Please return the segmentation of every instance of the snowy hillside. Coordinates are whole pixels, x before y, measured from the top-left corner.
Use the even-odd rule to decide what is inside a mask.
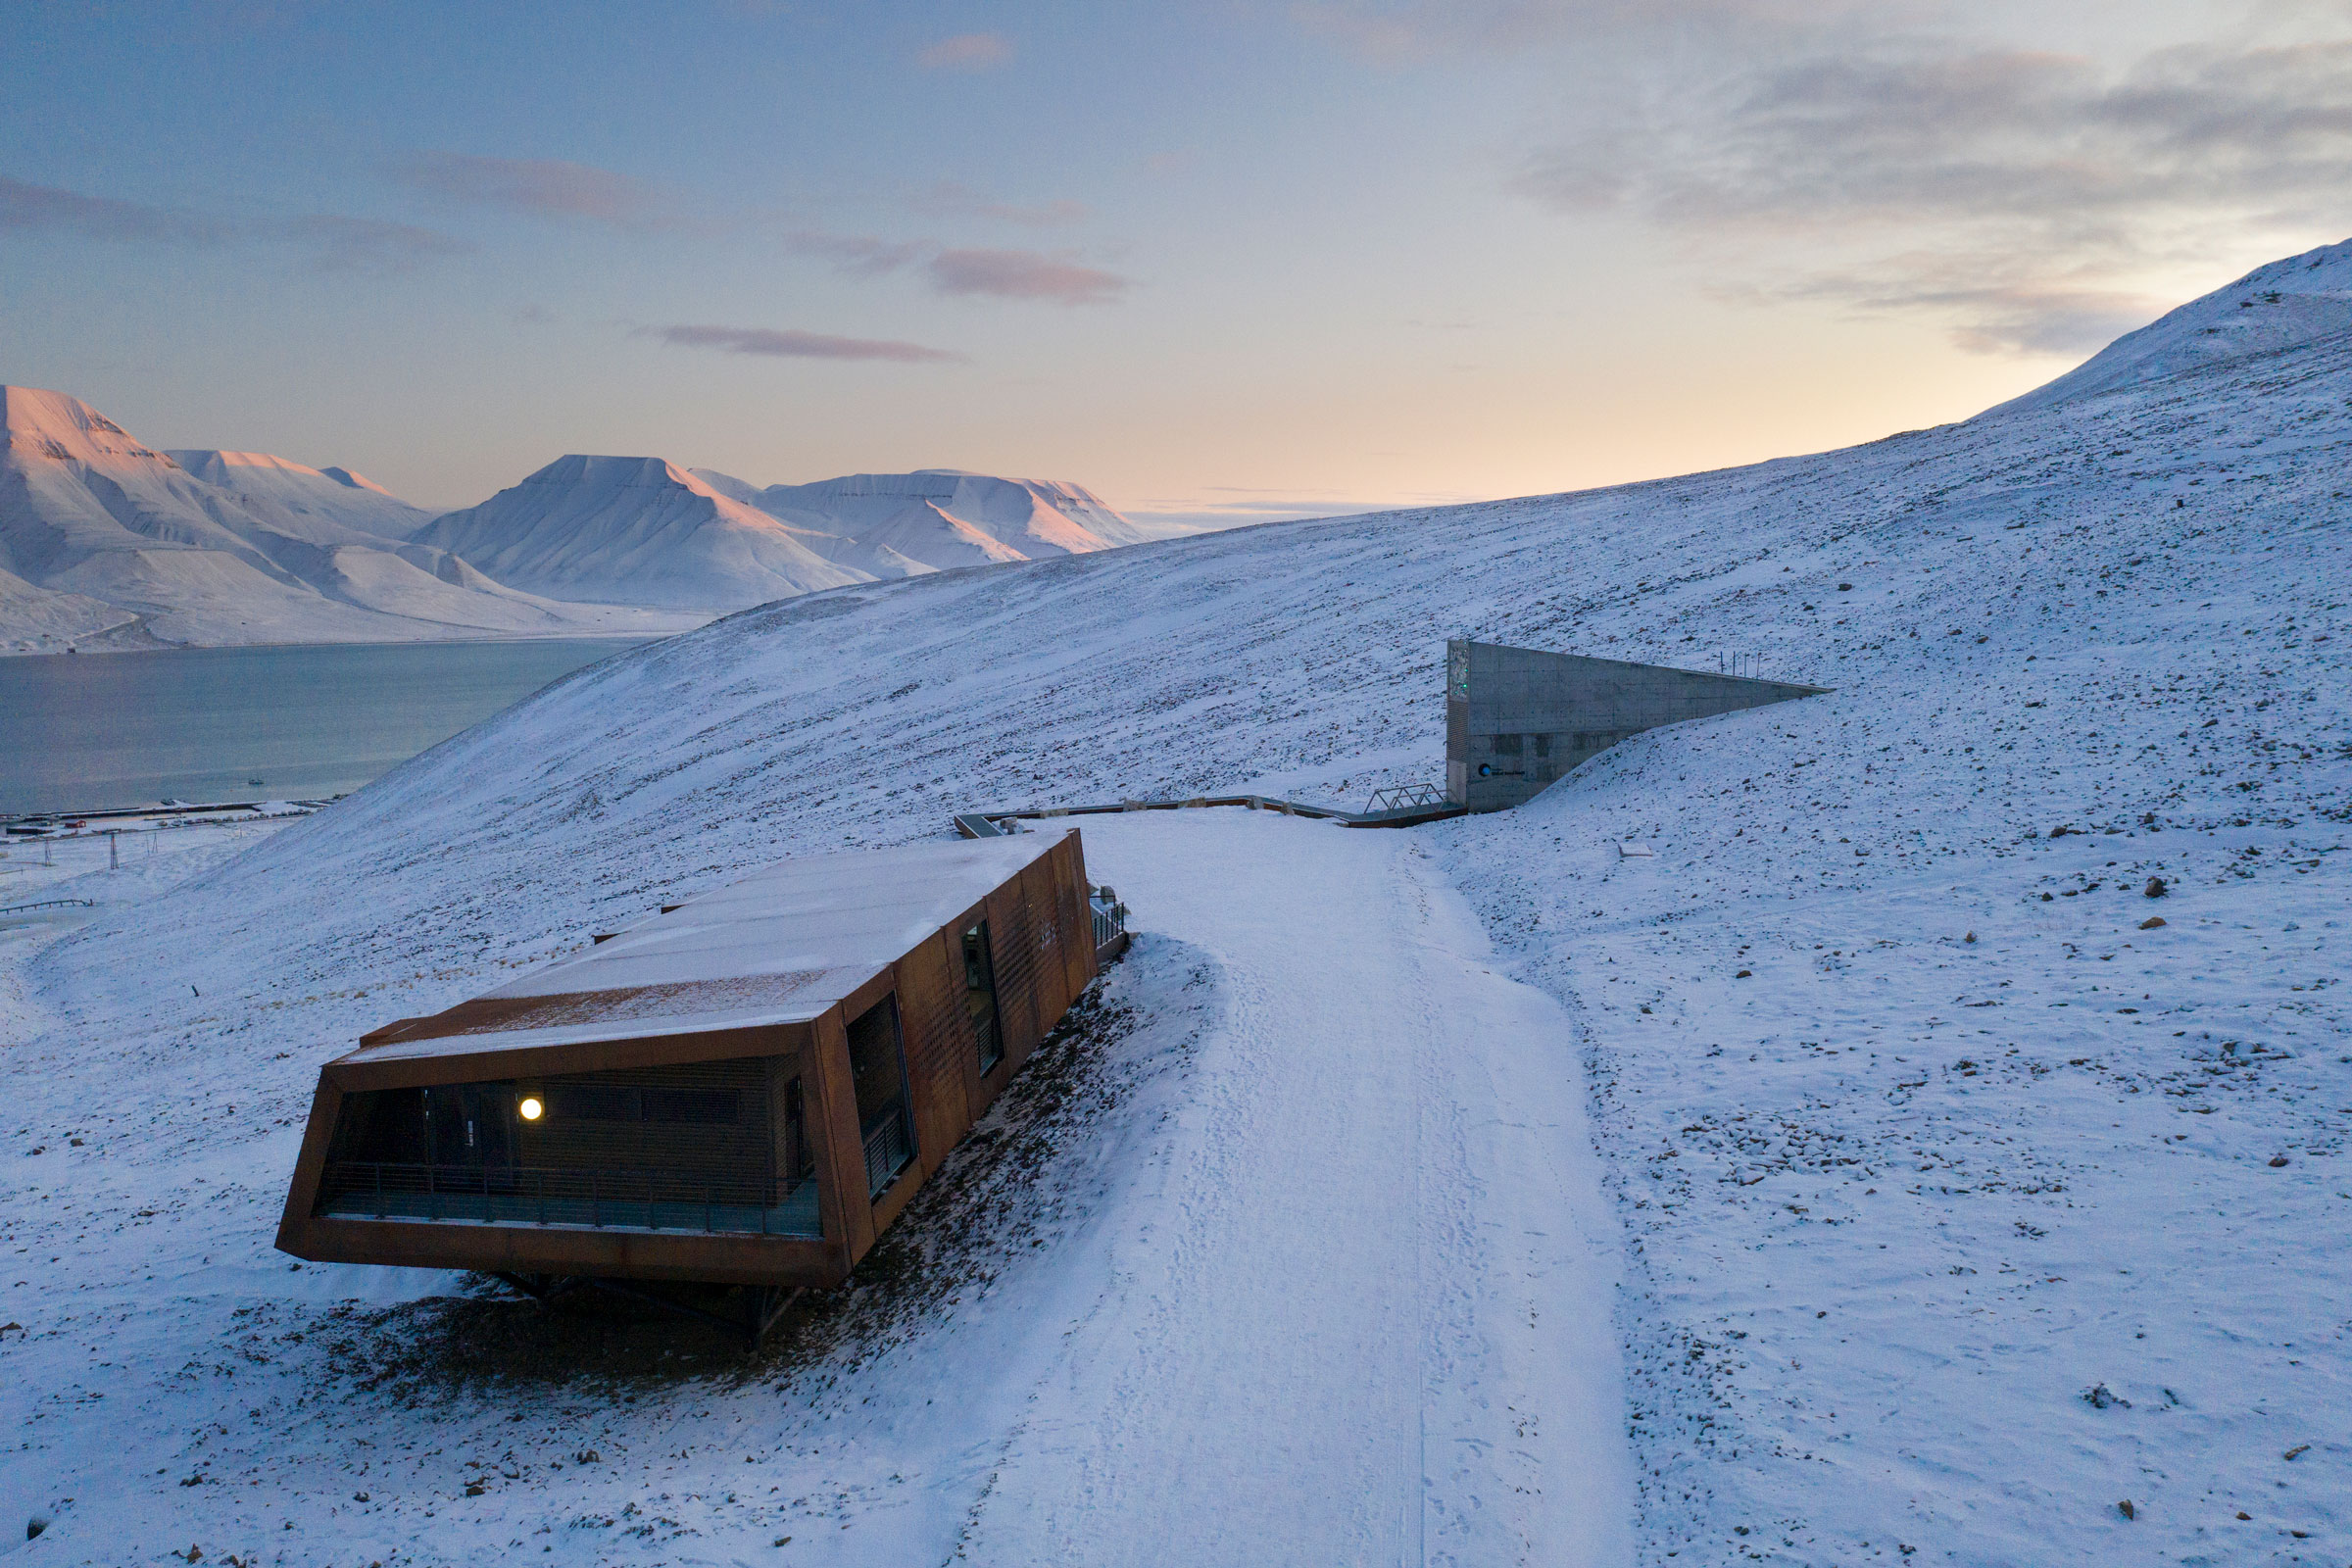
[[[482,504],[435,518],[415,539],[460,555],[503,582],[555,598],[708,612],[737,609],[863,580],[872,574],[829,561],[822,552],[839,542],[724,496],[706,482],[660,459],[570,455],[558,460]]]
[[[259,454],[189,452],[197,470],[141,444],[91,407],[63,393],[0,387],[5,446],[0,448],[0,651],[16,653],[174,645],[373,641],[668,631],[692,622],[687,618],[556,604],[506,589],[443,551],[386,537],[412,510],[377,489]]]
[[[12,1272],[0,1327],[0,1419],[22,1438],[0,1477],[0,1516],[53,1520],[25,1560],[384,1561],[1189,1563],[2342,1562],[2352,1534],[2347,1145],[2352,1109],[2344,944],[2352,927],[2352,332],[2342,331],[1839,452],[1606,491],[1255,529],[807,595],[591,666],[237,858],[67,882],[111,906],[62,940],[0,932],[0,1087],[14,1110],[0,1193]],[[1357,803],[1378,784],[1440,777],[1447,635],[1702,667],[1732,652],[1831,694],[1638,736],[1515,811],[1387,834],[1221,810],[1085,819],[1089,868],[1127,897],[1143,937],[1089,1013],[875,1264],[747,1365],[689,1330],[504,1304],[479,1281],[289,1263],[269,1246],[318,1066],[380,1021],[432,1011],[632,918],[791,853],[943,836],[951,809],[1258,789]]]
[[[26,652],[87,644],[106,646],[117,635],[137,633],[139,621],[135,614],[85,595],[44,589],[11,572],[0,570],[0,652]]]
[[[2041,408],[2079,397],[2161,378],[2217,362],[2290,347],[2352,328],[2352,239],[2268,264],[2232,283],[2172,311],[2154,322],[2122,337],[2076,369],[2001,407],[1999,412]]]

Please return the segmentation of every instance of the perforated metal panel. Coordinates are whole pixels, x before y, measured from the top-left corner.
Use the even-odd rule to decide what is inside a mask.
[[[1034,1048],[1042,1033],[1039,1022],[1037,923],[1022,887],[1026,877],[1007,885],[990,903],[1000,1013],[1005,1028],[1007,1055],[1017,1063]]]

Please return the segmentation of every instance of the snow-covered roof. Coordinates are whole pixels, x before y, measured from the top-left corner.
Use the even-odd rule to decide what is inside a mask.
[[[1052,850],[1075,829],[1061,828],[998,839],[913,845],[784,860],[609,938],[574,958],[549,965],[432,1017],[390,1026],[343,1061],[361,1063],[802,1022],[821,1014]]]

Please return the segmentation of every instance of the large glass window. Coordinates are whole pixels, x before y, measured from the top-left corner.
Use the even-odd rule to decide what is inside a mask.
[[[988,924],[984,919],[963,930],[961,943],[966,985],[967,1011],[975,1036],[979,1068],[985,1074],[1004,1058],[1004,1047],[997,999]]]
[[[322,1181],[318,1212],[339,1217],[681,1230],[808,1237],[821,1234],[814,1165],[808,1147],[797,1058],[757,1057],[651,1068],[352,1094],[345,1098]]]

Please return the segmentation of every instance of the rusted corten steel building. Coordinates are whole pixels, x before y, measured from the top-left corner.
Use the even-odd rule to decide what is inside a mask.
[[[590,951],[430,1017],[391,1023],[322,1069],[278,1236],[280,1249],[305,1258],[556,1276],[823,1287],[843,1280],[1096,974],[1097,956],[1080,834],[1074,828],[950,845],[925,845],[786,861],[597,944]]]

